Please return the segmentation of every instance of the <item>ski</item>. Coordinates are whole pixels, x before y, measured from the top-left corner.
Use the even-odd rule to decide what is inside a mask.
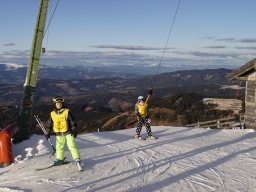
[[[155,140],[159,138],[157,137],[154,136],[150,137],[146,137],[145,140]]]
[[[139,140],[146,140],[146,138],[134,138],[132,139]]]
[[[141,137],[139,138],[135,138],[133,139],[140,140],[155,140],[159,138],[157,137]]]
[[[134,139],[139,140],[147,140],[144,138],[140,136],[136,135],[135,134]]]
[[[37,171],[45,170],[46,169],[50,169],[50,168],[59,166],[71,163],[72,162],[64,161],[63,163],[59,164],[54,164],[54,163],[50,165],[43,167],[34,169]]]
[[[143,137],[136,135],[135,134],[134,139],[141,140],[155,140],[159,138],[155,136],[151,136],[149,137],[150,136]]]

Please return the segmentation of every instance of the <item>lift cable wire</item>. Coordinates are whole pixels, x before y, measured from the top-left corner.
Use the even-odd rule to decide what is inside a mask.
[[[42,49],[42,53],[44,57],[44,65],[45,63],[46,51],[47,49],[49,40],[50,28],[49,28],[51,20],[52,20],[54,13],[53,14],[52,11],[52,0],[51,2],[50,9],[50,13],[52,13],[52,14],[52,16],[51,16],[47,26],[47,28],[44,33],[44,38],[46,35],[46,40],[45,45]],[[56,9],[57,5],[56,4],[54,11],[55,13]]]
[[[53,12],[51,16],[48,24],[44,33],[45,35],[50,25],[56,11],[59,4],[60,0],[58,0],[55,7]]]
[[[154,86],[153,85],[155,81],[156,83],[156,76],[159,74],[162,62],[163,62],[163,60],[167,47],[169,41],[174,25],[176,18],[181,2],[181,0],[179,0],[174,16],[172,21],[171,24],[167,39],[164,47],[160,61],[158,65],[157,71],[156,72],[152,77],[151,83],[152,87],[152,90]]]

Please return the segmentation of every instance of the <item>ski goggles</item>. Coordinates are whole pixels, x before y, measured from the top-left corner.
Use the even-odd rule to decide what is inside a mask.
[[[64,101],[64,99],[62,98],[53,98],[53,102],[56,103],[58,102],[63,103]]]

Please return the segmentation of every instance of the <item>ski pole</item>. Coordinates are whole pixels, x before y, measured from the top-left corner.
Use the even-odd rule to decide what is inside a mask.
[[[132,122],[127,125],[130,126],[137,122],[139,120],[136,120]]]
[[[47,139],[50,144],[52,147],[53,151],[51,156],[53,156],[55,154],[56,150],[54,146],[51,142],[50,138]]]
[[[35,118],[39,126],[42,130],[43,131],[45,136],[46,136],[46,130],[43,124],[39,118],[38,116],[34,115]],[[51,146],[53,150],[53,152],[51,156],[53,156],[55,154],[56,150],[56,149],[52,143],[50,139],[51,138],[47,138],[47,139]]]
[[[41,121],[38,116],[34,115],[40,127],[46,136],[46,131]]]
[[[136,121],[132,121],[132,122],[127,125],[130,126],[131,126],[139,120],[134,120]],[[151,113],[148,113],[147,117],[150,117],[151,115]]]

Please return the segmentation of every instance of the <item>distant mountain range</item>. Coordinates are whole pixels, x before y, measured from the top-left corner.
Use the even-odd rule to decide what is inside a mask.
[[[81,80],[88,79],[109,78],[117,78],[115,77],[122,78],[133,78],[138,76],[139,75],[135,73],[131,73],[133,72],[126,69],[127,70],[122,70],[112,69],[108,67],[94,67],[72,66],[62,66],[58,67],[40,66],[38,77],[39,80],[48,79],[68,80],[73,79],[77,79]],[[25,80],[26,73],[27,69],[27,67],[21,65],[9,64],[0,64],[0,84],[19,84],[24,82]]]
[[[158,66],[146,66],[140,65],[136,66],[132,65],[104,66],[99,67],[83,66],[52,66],[40,65],[38,80],[48,79],[69,80],[73,79],[82,80],[88,79],[111,78],[138,78],[142,76],[149,75],[148,79],[150,79],[152,75],[155,75],[158,70]],[[14,64],[10,63],[6,64],[0,64],[0,84],[19,84],[24,82],[27,68],[23,65]],[[168,73],[164,74],[169,78],[169,72],[175,72],[171,78],[178,79],[183,81],[190,78],[190,73],[195,73],[192,71],[201,71],[202,75],[208,75],[205,73],[212,73],[208,70],[190,70],[190,66],[178,67],[173,66],[171,67],[161,66],[159,73],[168,72]],[[179,74],[177,74],[177,70],[181,70],[185,72],[180,72],[181,78],[179,78]],[[223,73],[231,71],[227,69]],[[203,78],[211,78],[210,76]],[[163,77],[164,77],[164,75],[160,75]],[[154,81],[156,80],[154,77]],[[198,74],[199,79],[200,78]]]
[[[219,85],[232,84],[232,82],[231,82],[226,79],[226,75],[232,71],[233,70],[221,68],[220,69],[216,69],[194,70],[187,70],[179,71],[164,73],[154,76],[154,75],[143,77],[134,78],[130,80],[127,84],[133,86],[137,84],[139,87],[149,87],[153,85],[153,87],[159,88],[174,87],[195,86],[214,85]],[[138,84],[140,81],[139,86]]]
[[[227,87],[238,84],[238,82],[231,82],[226,79],[226,75],[232,71],[228,69],[189,70],[164,73],[157,75],[140,76],[132,74],[101,71],[93,71],[80,67],[60,67],[56,68],[52,67],[40,67],[38,84],[37,84],[35,96],[35,102],[49,102],[53,96],[60,95],[66,97],[68,102],[84,104],[92,102],[102,106],[111,106],[112,109],[122,109],[126,106],[130,106],[138,95],[145,95],[150,88],[154,87],[154,96],[157,97],[171,96],[176,94],[185,93],[195,93],[211,97],[231,97],[235,95],[236,90],[232,89],[222,89],[223,86]],[[0,95],[0,105],[13,104],[20,105],[23,92],[23,84],[26,72],[26,68],[13,65],[0,65]]]

